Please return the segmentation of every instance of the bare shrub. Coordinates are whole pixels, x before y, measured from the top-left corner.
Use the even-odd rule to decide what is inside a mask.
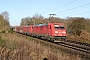
[[[5,46],[4,48],[0,47],[0,60],[45,60],[43,59],[52,60],[81,60],[81,58],[72,58],[67,54],[61,54],[63,53],[59,51],[51,48],[50,46],[46,45],[41,45],[43,44],[38,41],[38,43],[34,40],[28,40],[27,41],[28,37],[17,34],[13,34],[7,33],[9,34],[0,34],[3,35],[2,38],[7,40],[9,44],[9,46]],[[10,47],[15,47],[13,49]],[[7,42],[6,44],[8,45]],[[19,44],[16,44],[17,43]]]

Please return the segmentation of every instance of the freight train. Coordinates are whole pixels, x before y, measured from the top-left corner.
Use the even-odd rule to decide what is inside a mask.
[[[42,38],[47,39],[54,42],[54,41],[58,40],[57,41],[61,39],[64,39],[65,41],[66,37],[66,29],[64,23],[48,23],[46,24],[39,24],[35,25],[23,26],[14,26],[12,29],[13,31],[19,33],[28,35],[33,36],[38,38]]]

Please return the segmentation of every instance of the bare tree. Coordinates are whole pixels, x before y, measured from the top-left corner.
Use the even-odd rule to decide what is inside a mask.
[[[1,14],[4,18],[5,20],[9,20],[9,14],[6,10],[5,12],[2,12]]]
[[[20,24],[21,26],[26,25],[31,25],[34,24],[32,25],[36,24],[43,23],[44,19],[42,18],[44,17],[38,14],[36,14],[32,17],[26,17],[21,19],[21,23]]]
[[[4,27],[6,28],[10,26],[9,21],[9,13],[6,11],[2,12],[1,14],[3,17],[4,18],[3,23]]]
[[[4,27],[4,19],[2,15],[0,13],[0,29]]]

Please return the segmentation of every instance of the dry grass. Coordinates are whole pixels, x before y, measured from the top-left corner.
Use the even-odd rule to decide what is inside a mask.
[[[80,35],[81,36],[77,36],[69,34],[67,36],[68,39],[71,40],[82,42],[90,44],[90,33],[86,32],[87,31],[82,31]]]
[[[60,52],[59,50],[55,50],[54,48],[54,50],[50,48],[52,47],[48,46],[43,46],[41,43],[37,42],[31,38],[26,37],[18,34],[11,34],[7,33],[9,34],[1,34],[3,39],[6,39],[4,40],[9,42],[5,44],[13,46],[14,43],[12,42],[15,42],[15,45],[13,49],[6,47],[8,46],[0,47],[0,60],[44,60],[42,59],[47,58],[49,60],[81,60],[83,59],[79,58],[79,56],[74,57],[76,56],[71,56],[71,58],[69,54]],[[28,39],[30,40],[27,40]]]

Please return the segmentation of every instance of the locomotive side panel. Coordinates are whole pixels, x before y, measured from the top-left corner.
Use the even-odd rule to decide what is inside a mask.
[[[32,32],[33,34],[41,36],[48,35],[48,25],[37,25],[33,27]]]
[[[23,34],[27,34],[29,31],[28,30],[28,26],[24,26],[23,29]]]

